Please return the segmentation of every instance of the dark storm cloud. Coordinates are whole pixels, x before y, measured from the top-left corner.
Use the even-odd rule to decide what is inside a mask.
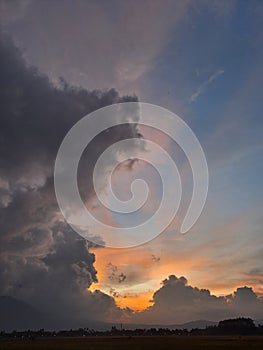
[[[90,92],[80,88],[74,88],[61,81],[61,88],[56,88],[52,86],[46,77],[39,75],[35,68],[26,68],[18,50],[13,47],[11,43],[6,40],[1,46],[1,101],[1,153],[0,164],[3,172],[13,172],[13,175],[22,176],[16,173],[18,166],[30,177],[30,171],[35,165],[37,171],[37,166],[41,168],[48,166],[53,168],[49,158],[53,159],[64,136],[74,123],[87,113],[107,105],[126,100],[120,98],[114,89],[107,91],[94,91]],[[102,144],[101,149],[108,141],[105,133],[104,138],[100,138],[96,145]],[[117,136],[111,133],[108,139]],[[132,133],[127,129],[126,134]]]
[[[132,97],[120,97],[114,89],[103,91],[88,91],[70,86],[62,79],[59,87],[54,87],[47,78],[39,73],[35,68],[26,66],[19,51],[3,35],[0,47],[0,91],[1,118],[0,139],[0,219],[1,223],[0,236],[0,295],[8,295],[28,302],[60,317],[71,314],[74,319],[105,318],[119,311],[112,298],[100,292],[92,293],[86,290],[96,279],[96,272],[93,265],[95,258],[89,251],[86,241],[79,237],[64,223],[57,206],[53,186],[53,169],[55,157],[59,146],[67,131],[82,117],[88,113],[109,104],[136,99]],[[80,179],[80,187],[85,188],[85,199],[93,193],[92,178],[93,164],[102,150],[114,141],[137,135],[136,127],[126,124],[125,126],[112,129],[108,132],[100,134],[92,144],[92,152],[83,157],[82,168],[85,173],[85,181]]]

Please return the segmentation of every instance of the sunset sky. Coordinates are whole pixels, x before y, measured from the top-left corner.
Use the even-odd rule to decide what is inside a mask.
[[[0,0],[1,26],[1,88],[5,92],[1,98],[0,211],[1,228],[0,283],[0,295],[7,295],[57,313],[66,314],[65,304],[75,320],[88,318],[96,320],[170,324],[198,319],[218,320],[223,317],[240,315],[263,318],[263,214],[263,164],[262,160],[263,148],[262,88],[263,74],[263,2],[259,0],[198,0],[194,1],[158,0],[87,0],[55,0],[51,1],[33,0],[10,1]],[[109,248],[88,243],[71,230],[62,218],[54,197],[53,178],[54,161],[60,142],[74,123],[90,112],[106,105],[124,101],[121,96],[165,107],[180,116],[192,129],[198,138],[206,156],[209,170],[209,191],[204,209],[197,223],[185,235],[178,232],[192,191],[190,168],[176,144],[160,133],[138,125],[136,130],[126,130],[128,137],[135,132],[160,144],[178,161],[184,187],[182,207],[169,227],[157,237],[149,242],[133,248]],[[94,196],[85,172],[110,140],[105,135],[98,138],[91,151],[80,182],[86,192],[86,203],[102,220],[122,225],[146,217],[160,199],[158,180],[143,162],[135,163],[133,167],[120,167],[116,173],[115,185],[124,196],[132,178],[141,175],[147,178],[152,192],[145,212],[139,217],[117,217],[94,205]],[[123,137],[113,132],[112,141]],[[69,86],[82,87],[75,90]],[[54,307],[54,299],[59,301]]]

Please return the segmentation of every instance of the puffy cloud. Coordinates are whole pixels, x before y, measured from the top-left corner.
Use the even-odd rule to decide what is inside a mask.
[[[237,288],[237,290],[231,295],[226,297],[228,301],[228,305],[229,305],[233,314],[240,316],[249,316],[256,319],[258,318],[262,318],[263,312],[263,301],[262,297],[258,296],[251,287],[243,286],[245,287]]]
[[[184,277],[177,278],[175,275],[171,275],[162,282],[161,288],[154,293],[152,300],[153,305],[143,312],[139,313],[135,316],[136,320],[152,323],[175,324],[202,319],[217,321],[225,318],[239,316],[241,315],[256,318],[262,317],[263,313],[263,300],[258,297],[251,288],[245,287],[238,288],[233,294],[226,296],[218,296],[212,295],[208,289],[201,289],[188,285],[188,280]]]

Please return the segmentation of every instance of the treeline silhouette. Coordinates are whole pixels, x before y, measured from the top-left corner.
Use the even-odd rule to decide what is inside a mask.
[[[208,326],[203,329],[195,328],[190,330],[184,329],[156,328],[127,330],[121,326],[119,330],[116,326],[112,326],[111,330],[102,331],[86,328],[81,328],[74,330],[46,331],[48,330],[41,329],[37,331],[28,330],[24,331],[14,331],[10,332],[0,331],[0,338],[33,339],[43,337],[71,337],[106,336],[119,336],[117,337],[126,336],[130,337],[133,336],[192,336],[196,335],[200,336],[205,335],[263,335],[263,325],[256,326],[253,320],[249,318],[245,318],[241,318],[229,319],[221,321],[216,326]]]

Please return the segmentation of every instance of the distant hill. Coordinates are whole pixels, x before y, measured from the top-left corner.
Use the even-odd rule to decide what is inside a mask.
[[[62,319],[58,317],[54,318],[35,308],[29,304],[15,298],[7,296],[0,296],[0,330],[8,331],[9,332],[15,330],[19,331],[26,330],[38,330],[42,328],[49,330],[55,330],[85,327],[103,330],[111,329],[112,325],[107,323],[99,322],[88,320],[75,320],[70,317],[67,319]]]
[[[181,324],[174,324],[170,325],[158,324],[123,324],[123,328],[128,329],[134,329],[138,328],[143,329],[157,328],[180,329],[185,329],[190,330],[196,328],[203,329],[209,326],[213,326],[218,324],[218,322],[209,321],[205,320],[195,320],[197,321],[193,321]]]
[[[48,319],[39,311],[34,308],[30,305],[26,303],[11,297],[5,296],[0,296],[0,329],[9,331],[13,330],[30,329],[36,329],[40,328],[44,326],[48,323]]]
[[[209,321],[205,320],[195,320],[197,321],[193,321],[185,323],[180,325],[176,325],[172,326],[172,328],[185,329],[189,330],[197,328],[202,329],[203,329],[209,326],[214,326],[218,324],[218,322]]]

